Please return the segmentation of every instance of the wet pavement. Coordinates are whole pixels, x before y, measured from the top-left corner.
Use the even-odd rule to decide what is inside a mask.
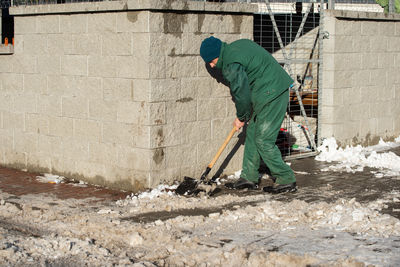
[[[320,171],[333,163],[320,162],[311,157],[291,161],[291,167],[295,171],[297,179],[298,189],[297,193],[292,193],[273,195],[272,199],[283,201],[289,201],[293,199],[303,200],[307,202],[314,202],[318,201],[333,202],[340,198],[350,199],[354,198],[361,203],[367,203],[389,195],[394,191],[400,191],[400,177],[387,177],[377,178],[371,173],[369,168],[365,168],[363,172],[349,173],[346,172]],[[132,192],[126,192],[90,185],[83,185],[72,181],[68,181],[64,183],[55,184],[39,182],[36,177],[41,174],[26,172],[0,167],[0,191],[16,196],[31,194],[45,194],[52,195],[60,199],[66,199],[70,198],[79,199],[91,198],[101,201],[114,201],[126,198]],[[208,214],[218,211],[214,209],[192,209],[187,211],[183,210],[172,212],[174,213],[163,212],[163,214],[157,213],[141,214],[140,217],[130,219],[143,222],[155,220],[156,218],[165,217],[164,219],[172,218],[181,215],[186,215],[188,216]],[[389,214],[400,219],[400,202],[390,202],[382,212]],[[264,194],[261,190],[246,191],[229,190],[221,186],[222,190],[216,196],[223,194],[247,195]],[[389,150],[400,156],[400,147]],[[230,206],[243,205],[255,204],[257,203],[235,203]],[[263,179],[261,187],[269,184],[269,180]],[[217,209],[231,209],[224,206]]]
[[[16,196],[31,194],[46,194],[53,195],[57,198],[62,199],[75,198],[73,199],[95,198],[101,200],[107,200],[114,201],[125,198],[131,193],[115,190],[113,190],[97,186],[81,184],[72,180],[61,183],[51,183],[41,182],[36,178],[42,174],[32,173],[6,168],[0,166],[0,191]]]

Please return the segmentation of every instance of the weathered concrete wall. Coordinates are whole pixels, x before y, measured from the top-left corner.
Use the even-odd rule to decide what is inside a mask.
[[[252,38],[253,21],[251,5],[176,1],[140,1],[136,0],[73,4],[20,7],[9,9],[15,16],[15,46],[13,55],[0,55],[0,164],[30,171],[49,172],[98,184],[131,190],[153,187],[161,182],[171,182],[187,176],[198,177],[212,158],[231,129],[235,111],[228,88],[210,77],[198,52],[201,40],[211,34],[227,41],[243,38]],[[241,153],[236,153],[225,170],[226,174],[241,168]],[[225,158],[238,139],[235,137],[217,163],[215,169]]]
[[[392,139],[400,135],[400,77],[399,73],[400,67],[400,15],[387,15],[380,13],[351,12],[346,11],[327,11],[324,20],[324,28],[329,34],[329,39],[323,39],[323,89],[320,93],[321,97],[320,102],[319,122],[321,131],[320,136],[322,138],[333,136],[343,145],[354,144],[372,145],[377,143],[380,137],[387,139]]]

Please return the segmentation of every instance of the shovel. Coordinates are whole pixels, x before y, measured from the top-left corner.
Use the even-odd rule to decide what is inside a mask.
[[[200,181],[196,180],[196,179],[185,176],[183,182],[176,188],[175,192],[180,195],[184,195],[185,194],[189,195],[194,193],[196,190],[199,183],[204,183],[206,177],[209,173],[216,162],[236,131],[236,127],[233,127],[233,128],[225,140],[212,160],[208,165],[206,169],[202,175],[201,176]]]

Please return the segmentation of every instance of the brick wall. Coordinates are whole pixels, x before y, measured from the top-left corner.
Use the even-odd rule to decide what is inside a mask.
[[[386,140],[392,140],[400,135],[400,111],[399,107],[400,99],[400,15],[387,15],[380,13],[373,13],[341,11],[327,11],[324,20],[324,30],[329,32],[329,39],[323,39],[323,88],[321,92],[319,119],[321,132],[320,138],[333,136],[343,145],[353,145],[357,144],[368,145],[376,144],[381,137]]]
[[[201,40],[212,34],[228,42],[240,38],[252,38],[252,11],[249,5],[231,4],[192,3],[182,12],[182,7],[177,4],[178,13],[173,7],[160,5],[158,1],[146,1],[142,0],[22,7],[11,9],[15,17],[15,40],[14,55],[0,55],[0,165],[35,171],[55,173],[97,184],[130,190],[137,190],[152,187],[162,182],[171,183],[186,176],[198,177],[212,158],[230,131],[235,114],[234,106],[227,87],[210,77],[198,52]],[[241,155],[240,150],[232,159],[225,170],[228,174],[241,168]],[[216,170],[238,140],[236,136],[217,163]],[[185,4],[185,0],[173,2]]]

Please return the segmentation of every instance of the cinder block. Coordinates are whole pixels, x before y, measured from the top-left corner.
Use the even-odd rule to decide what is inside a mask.
[[[373,52],[379,52],[386,51],[388,48],[388,37],[382,36],[377,36],[374,35],[370,36],[370,51]]]
[[[24,54],[33,55],[46,55],[48,54],[47,45],[47,35],[43,34],[24,34],[23,37],[23,50]]]
[[[361,86],[370,86],[374,84],[375,83],[371,82],[371,72],[376,70],[372,70],[366,69],[365,70],[361,70],[354,72],[355,73],[346,79],[350,78],[354,79],[354,85]],[[335,83],[335,86],[344,85],[341,83]],[[342,74],[343,73],[337,73],[336,76],[341,77]],[[344,87],[348,87],[349,84],[346,85],[348,86],[341,86]],[[343,79],[347,77],[343,77],[342,75]]]
[[[249,34],[249,37],[247,38],[251,39],[253,36],[253,31],[254,17],[251,15],[242,15],[242,21],[240,29],[240,33],[243,34]]]
[[[336,37],[341,36],[347,36],[347,39],[350,35],[352,39],[355,36],[360,36],[361,34],[365,34],[368,32],[362,26],[362,22],[356,21],[351,22],[353,23],[349,23],[349,21],[345,20],[336,20],[335,31],[335,33],[334,33]]]
[[[116,101],[121,100],[128,101],[133,100],[134,90],[134,81],[130,79],[108,78],[104,78],[103,81],[103,90],[104,100],[109,101]]]
[[[165,32],[164,29],[166,26],[165,27],[164,17],[164,13],[158,12],[150,12],[149,15],[149,22],[152,22],[150,23],[149,24],[149,32],[152,33],[156,32],[159,33]]]
[[[13,150],[11,151],[5,151],[4,154],[4,162],[6,166],[10,165],[12,167],[21,169],[26,168],[27,164],[27,153],[25,152],[21,152]]]
[[[86,98],[74,97],[62,97],[62,116],[66,117],[79,118],[87,118],[88,116],[88,101]]]
[[[123,168],[133,169],[141,171],[147,171],[151,170],[151,164],[152,150],[147,149],[143,149],[133,148],[125,146],[119,146],[117,147],[118,153],[118,166],[122,167]]]
[[[151,140],[152,131],[154,128],[154,126],[136,125],[136,126],[131,129],[133,129],[132,134],[134,138],[133,141],[133,146],[139,148],[144,148],[148,149],[149,148],[153,148],[151,142],[154,140]]]
[[[217,118],[222,118],[226,117],[226,103],[225,98],[211,98],[207,99],[199,99],[198,102],[198,120],[209,120]]]
[[[131,79],[132,93],[132,100],[135,101],[147,101],[149,102],[153,101],[151,97],[152,92],[151,91],[151,80],[147,79],[133,79],[132,81]]]
[[[75,96],[85,98],[90,100],[93,99],[95,100],[100,99],[98,100],[103,99],[102,80],[101,78],[95,77],[91,77],[77,76],[72,79],[74,80],[73,84],[69,90],[70,91],[72,96]],[[71,77],[67,77],[70,78],[71,81]]]
[[[88,16],[90,15],[84,14],[72,14],[70,15],[60,15],[60,32],[65,33],[79,33],[77,34],[87,33],[88,23]]]
[[[150,23],[149,16],[150,12],[148,11],[130,11],[128,12],[122,12],[117,14],[116,17],[116,24],[117,32],[148,32],[149,30],[149,21]]]
[[[369,103],[373,103],[375,100],[376,102],[376,97],[380,90],[380,87],[378,86],[363,86],[361,90],[361,102],[366,104]]]
[[[389,133],[393,133],[394,131],[394,122],[393,117],[389,116],[385,116],[387,117],[382,117],[378,118],[378,135],[381,136],[385,136],[385,138],[388,134]]]
[[[98,55],[92,56],[93,55],[89,56],[88,57],[88,76],[93,77],[102,77],[106,78],[111,77],[116,77],[117,73],[117,69],[121,66],[116,65],[121,63],[119,60],[117,63],[117,58],[113,56],[102,56]]]
[[[379,61],[379,53],[362,53],[361,56],[361,68],[364,69],[370,69],[368,70],[376,69],[380,66],[378,65]]]
[[[105,164],[103,163],[96,163],[88,161],[77,161],[76,163],[76,167],[77,173],[81,176],[86,180],[93,183],[105,186],[107,185],[108,181],[104,180],[104,177],[106,177]]]
[[[62,153],[64,158],[67,159],[73,160],[77,162],[83,161],[87,161],[89,157],[88,158],[89,147],[88,142],[71,138],[63,138],[63,153]]]
[[[41,114],[53,116],[61,116],[62,112],[61,99],[62,98],[56,95],[39,95],[37,101],[37,109],[39,114]]]
[[[59,56],[45,55],[40,55],[38,58],[38,64],[37,69],[39,73],[48,74],[60,74],[61,72],[61,57]]]
[[[102,142],[107,143],[116,144],[126,146],[133,146],[134,142],[135,134],[138,130],[138,126],[136,125],[116,122],[112,121],[113,122],[105,122],[103,123]]]
[[[196,69],[197,65],[196,57],[194,56],[180,56],[174,57],[168,56],[166,62],[166,77],[171,78],[192,77],[196,77],[197,73]],[[186,66],[183,69],[182,66]]]
[[[130,190],[135,192],[142,191],[148,188],[150,175],[148,171],[141,171],[129,168],[123,168],[118,166],[106,165],[106,171],[105,176],[110,184],[110,186],[116,187],[121,189]]]
[[[148,81],[151,85],[151,94],[150,101],[153,102],[161,101],[176,100],[178,99],[180,95],[181,83],[179,79],[153,79]],[[145,87],[139,87],[136,91],[136,87],[135,89],[135,96],[137,91],[143,91],[145,92],[146,88]],[[141,90],[141,88],[145,89]]]
[[[323,92],[321,94],[322,97],[321,102],[325,105],[333,106],[338,105],[342,105],[344,102],[344,95],[343,91],[346,89],[334,88],[324,88]]]
[[[22,94],[18,94],[14,96],[14,105],[13,110],[18,113],[37,113],[37,106],[36,95]]]
[[[117,117],[117,112],[118,102],[116,101],[91,100],[90,100],[89,101],[89,118],[104,121],[116,121]]]
[[[6,151],[11,151],[13,150],[14,138],[14,129],[0,129],[0,158],[1,162],[4,162],[4,158],[2,158],[2,157]]]
[[[190,14],[185,14],[185,19],[187,20],[183,23],[182,27],[182,31],[185,33],[197,33],[199,32],[198,23],[198,14],[192,14],[188,13]]]
[[[26,34],[32,34],[37,33],[36,28],[37,16],[21,16],[14,20],[14,33],[15,35]]]
[[[347,105],[351,104],[349,105],[357,104],[361,103],[361,88],[363,88],[363,86],[355,86],[351,87],[343,89],[344,100],[344,104]]]
[[[368,120],[370,117],[369,113],[370,109],[369,110],[369,105],[365,103],[358,103],[356,104],[352,104],[350,110],[350,118],[351,120],[364,122]]]
[[[386,77],[386,70],[384,69],[376,69],[378,70],[371,71],[371,78],[370,85],[378,85],[382,87],[384,87],[388,86],[386,83],[386,79],[382,77]]]
[[[148,120],[144,123],[142,124],[147,125],[156,125],[165,124],[166,122],[166,106],[165,102],[157,102],[155,103],[148,103]]]
[[[71,118],[49,116],[49,123],[50,127],[49,131],[50,135],[54,136],[65,137],[72,137],[73,135],[73,119]]]
[[[395,25],[395,34],[393,35],[397,36],[400,36],[400,23],[398,22],[396,22]]]
[[[88,15],[88,32],[93,33],[115,33],[116,31],[116,14],[118,13],[93,13]]]
[[[132,54],[134,58],[141,59],[144,57],[146,60],[150,54],[151,49],[150,44],[151,46],[150,38],[151,38],[150,34],[146,33],[133,33],[132,36]]]
[[[389,36],[388,39],[388,52],[400,53],[400,36]]]
[[[28,94],[43,94],[47,92],[47,78],[45,75],[35,74],[25,74],[23,78],[24,80],[23,87],[24,92]]]
[[[232,129],[233,128],[233,124],[234,118],[229,118],[213,119],[211,122],[211,139],[214,140],[221,140],[221,145]],[[235,141],[235,137],[239,133],[235,134],[232,141],[229,141],[232,143],[236,142]]]
[[[170,169],[174,168],[185,167],[195,166],[197,162],[197,152],[196,145],[194,144],[192,145],[185,145],[174,147],[168,147],[167,146],[165,155],[166,159],[166,168]]]
[[[2,90],[4,92],[12,93],[14,94],[18,92],[22,92],[23,88],[23,75],[21,74],[10,73],[6,74],[1,74],[1,78]]]
[[[179,127],[181,134],[180,138],[181,140],[181,144],[195,144],[209,140],[211,140],[211,122],[209,121],[194,121],[196,122],[191,122],[181,123]]]
[[[102,125],[99,121],[90,120],[74,119],[74,137],[79,140],[94,142],[99,142],[101,141],[102,131]]]
[[[52,169],[52,173],[59,173],[69,178],[78,178],[73,175],[76,174],[76,161],[77,160],[64,158],[63,156],[56,156],[58,157],[53,157],[51,160]]]
[[[20,113],[9,112],[7,111],[3,111],[2,114],[2,119],[3,129],[9,129],[24,130],[25,125],[24,124],[24,114]]]
[[[83,76],[87,76],[88,74],[88,61],[87,56],[81,55],[67,55],[61,57],[61,72],[65,75],[75,75],[79,76],[79,75]]]
[[[227,98],[226,100],[227,112],[227,117],[236,118],[236,108],[234,103],[231,99]]]
[[[165,125],[160,125],[149,127],[149,135],[146,137],[150,139],[150,148],[169,147],[173,146],[177,146],[181,144],[182,130],[181,124],[167,124]]]
[[[157,171],[151,171],[149,181],[149,187],[152,188],[156,187],[161,184],[168,184],[172,185],[175,181],[181,181],[183,180],[183,176],[181,170],[183,168],[166,168],[168,169]],[[190,177],[194,177],[194,171],[192,176],[189,172],[184,172],[185,174],[186,175]],[[193,171],[194,167],[191,167],[192,171]]]
[[[347,36],[335,36],[335,51],[341,53],[346,53],[353,52],[353,43],[352,39]],[[336,53],[335,56],[337,55]]]
[[[390,37],[394,36],[396,32],[395,25],[396,22],[392,21],[382,21],[377,23],[379,28],[380,29],[378,34],[382,36],[385,36]],[[376,32],[375,34],[377,34]]]
[[[37,57],[35,56],[31,56],[27,55],[23,56],[19,55],[14,55],[12,58],[12,69],[14,73],[22,73],[26,74],[33,73],[37,73]]]
[[[0,111],[6,111],[8,112],[12,110],[13,102],[13,98],[10,94],[6,93],[0,92]]]
[[[132,46],[132,41],[133,37],[131,33],[110,33],[102,35],[102,55],[109,56],[116,56],[131,55],[133,47]]]
[[[378,23],[375,21],[370,21],[366,20],[361,23],[361,35],[370,36],[375,36],[379,35],[380,29]]]
[[[197,104],[195,100],[185,99],[180,99],[176,101],[170,101],[166,102],[166,123],[170,124],[171,123],[181,122],[196,121],[197,119]]]
[[[39,134],[38,139],[38,150],[40,153],[44,153],[48,154],[52,156],[52,158],[59,157],[63,156],[62,155],[63,148],[62,137],[56,136],[51,136],[47,135]]]
[[[90,162],[101,163],[109,165],[117,165],[118,161],[117,157],[118,153],[117,145],[115,144],[109,144],[98,142],[90,142],[89,145],[89,160]]]
[[[51,172],[51,156],[49,155],[38,152],[36,153],[29,153],[27,156],[27,169],[31,171],[44,173],[48,173]]]
[[[378,67],[381,68],[389,68],[394,67],[395,62],[394,61],[394,53],[389,53],[385,52],[383,53],[376,53],[378,56]]]
[[[47,15],[43,16],[38,16],[36,17],[36,21],[37,33],[45,33],[43,34],[49,33],[53,34],[54,33],[59,33],[60,31],[60,16],[58,15]]]
[[[34,153],[38,151],[38,134],[34,133],[26,133],[18,131],[14,131],[14,147],[15,151],[29,153]]]
[[[138,125],[142,124],[148,120],[148,112],[147,107],[144,102],[119,101],[117,109],[117,122],[138,124]]]
[[[75,55],[86,55],[97,56],[101,55],[102,49],[101,51],[102,45],[102,35],[97,33],[90,33],[86,34],[74,34],[70,35],[70,39],[67,40],[72,43],[71,44],[71,48],[68,54]]]
[[[200,46],[205,37],[204,35],[193,35],[193,32],[189,33],[184,33],[182,36],[181,42],[182,52],[184,54],[188,54],[197,55],[199,54]]]
[[[190,98],[194,99],[198,98],[202,98],[211,97],[209,96],[213,94],[213,81],[211,78],[201,77],[183,77],[180,79],[181,83],[181,87],[180,94],[182,98]]]
[[[141,56],[119,56],[115,57],[115,62],[118,67],[116,70],[116,77],[123,78],[132,78],[145,79],[149,78],[149,59],[148,57],[144,55],[139,55]],[[140,62],[140,64],[136,63]]]
[[[184,39],[180,36],[173,35],[161,33],[156,32],[158,33],[152,33],[149,35],[150,41],[149,47],[150,51],[150,54],[155,56],[159,55],[162,56],[171,55],[169,56],[179,55],[183,53],[188,53],[185,51],[184,42],[183,44]],[[193,38],[193,34],[189,34],[192,38]],[[136,46],[136,49],[138,49],[138,46]]]

